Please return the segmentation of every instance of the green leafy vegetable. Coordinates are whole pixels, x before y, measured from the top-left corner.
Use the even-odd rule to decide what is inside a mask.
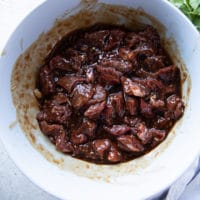
[[[169,1],[181,10],[193,23],[197,28],[200,32],[200,0],[169,0]]]

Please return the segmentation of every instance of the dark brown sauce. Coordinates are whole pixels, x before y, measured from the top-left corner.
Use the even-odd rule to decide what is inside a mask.
[[[60,41],[55,46],[51,52],[46,58],[45,65],[40,68],[37,81],[37,87],[42,94],[42,98],[38,97],[41,112],[36,116],[42,132],[55,144],[58,150],[84,160],[100,164],[111,164],[129,161],[148,152],[165,139],[170,130],[178,119],[183,115],[184,107],[181,97],[180,71],[172,62],[167,53],[161,45],[160,38],[156,30],[151,26],[147,26],[133,31],[121,26],[102,24],[98,24],[91,27],[74,31],[66,36]]]

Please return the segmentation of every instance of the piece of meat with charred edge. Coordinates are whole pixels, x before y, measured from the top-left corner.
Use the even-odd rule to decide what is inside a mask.
[[[109,152],[107,158],[108,161],[112,163],[117,163],[121,161],[122,159],[122,154],[121,153],[116,146],[117,145],[112,144]]]
[[[142,120],[140,118],[136,117],[131,117],[125,116],[123,121],[125,121],[123,122],[131,127],[135,127],[137,124],[142,122]]]
[[[95,105],[91,105],[84,113],[84,116],[90,118],[90,119],[94,119],[98,118],[103,110],[104,110],[106,103],[104,100],[103,102],[94,104]]]
[[[153,141],[151,145],[151,146],[155,146],[161,142],[165,139],[166,135],[167,134],[165,130],[161,130],[153,128],[152,128],[148,130],[150,131],[149,132],[152,134],[153,138]]]
[[[91,84],[79,84],[77,85],[76,85],[71,94],[71,98],[70,99],[72,106],[76,109],[78,109],[82,107],[88,103],[88,102],[92,97],[94,93],[94,90]]]
[[[106,82],[106,83],[115,84],[119,84],[120,82],[120,78],[122,75],[122,73],[118,71],[111,67],[107,67],[97,66],[96,68],[98,73],[102,80]]]
[[[143,152],[144,150],[144,148],[140,141],[134,136],[132,135],[122,135],[117,138],[119,148],[124,151],[125,151],[138,154]]]
[[[121,79],[121,80],[123,87],[124,92],[128,95],[132,95],[138,97],[144,97],[148,95],[149,93],[147,89],[142,85],[139,83],[137,83],[128,78],[127,78],[123,76]]]
[[[105,124],[110,125],[114,124],[113,123],[113,119],[114,119],[116,115],[115,114],[115,110],[113,106],[113,105],[107,103],[107,104],[103,112],[103,118],[105,122]]]
[[[52,73],[48,66],[44,65],[46,66],[41,67],[40,71],[39,72],[39,87],[41,88],[39,88],[42,93],[42,95],[47,96],[54,93],[55,91],[55,87],[54,78]]]
[[[103,127],[105,131],[106,131],[110,134],[114,136],[118,136],[123,135],[129,131],[130,131],[130,127],[124,124],[120,125],[114,125],[111,127],[103,126],[105,127]]]
[[[111,146],[111,141],[108,139],[96,139],[98,140],[94,140],[93,143],[93,147],[97,155],[102,159],[105,157],[105,153],[108,152]]]
[[[69,94],[70,94],[74,87],[78,84],[84,82],[86,82],[86,78],[85,78],[81,76],[73,75],[66,75],[62,77],[58,79],[59,80],[55,83],[58,85],[64,88],[68,93]]]

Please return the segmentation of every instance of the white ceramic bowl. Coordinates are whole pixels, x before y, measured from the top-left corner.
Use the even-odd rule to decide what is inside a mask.
[[[146,0],[126,0],[122,1],[110,0],[104,0],[97,2],[93,1],[82,1],[80,5],[78,0],[70,1],[60,0],[58,1],[47,1],[37,8],[24,19],[11,36],[4,49],[5,54],[1,56],[0,61],[0,137],[10,156],[26,176],[39,186],[48,192],[62,199],[84,200],[97,199],[143,199],[154,196],[166,189],[187,169],[199,154],[200,146],[200,125],[199,118],[200,108],[199,104],[200,100],[200,86],[199,82],[200,72],[199,62],[200,54],[200,35],[194,27],[184,15],[166,1],[162,0],[156,0],[152,1]],[[187,69],[187,76],[183,88],[183,95],[186,105],[185,113],[182,119],[178,122],[165,141],[154,150],[148,154],[140,158],[130,162],[118,165],[109,166],[97,165],[74,159],[70,157],[57,152],[54,147],[40,132],[35,119],[35,113],[38,111],[32,91],[34,87],[34,69],[25,65],[18,59],[18,76],[13,75],[15,80],[11,86],[11,77],[13,68],[18,57],[40,36],[38,42],[45,42],[51,46],[40,47],[49,50],[58,38],[63,34],[71,29],[81,26],[88,25],[96,20],[94,13],[90,15],[85,15],[84,12],[76,18],[72,18],[72,24],[65,24],[68,30],[59,29],[53,40],[46,40],[47,34],[39,35],[53,26],[55,19],[62,18],[67,18],[71,15],[73,15],[85,6],[92,12],[95,8],[98,15],[99,2],[114,4],[120,4],[131,8],[140,9],[135,13],[141,16],[136,19],[154,24],[161,32],[161,36],[164,37],[164,33],[168,41],[167,46],[173,56],[174,60],[181,69],[184,69],[183,62]],[[119,17],[121,23],[127,23],[131,24],[134,16],[130,9],[129,14],[122,12],[119,14],[127,17]],[[37,45],[32,47],[31,53],[28,58],[36,56],[41,60],[45,51],[39,52],[41,50]],[[151,16],[150,19],[141,13],[142,10],[155,18],[164,26],[158,25]],[[106,15],[101,20],[113,20],[113,16]],[[14,107],[11,91],[11,87],[15,96],[15,105]],[[31,62],[38,68],[39,62],[33,62],[34,58]],[[124,18],[129,17],[128,23]],[[27,74],[30,70],[33,74]],[[54,26],[58,26],[59,22]]]

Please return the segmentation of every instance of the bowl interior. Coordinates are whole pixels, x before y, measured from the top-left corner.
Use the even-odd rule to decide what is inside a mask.
[[[148,0],[123,1],[123,2],[111,0],[98,1],[68,1],[60,0],[59,3],[55,1],[47,1],[36,9],[29,15],[22,22],[11,36],[4,50],[5,54],[0,58],[0,78],[1,86],[0,95],[1,123],[0,125],[1,129],[0,137],[11,157],[22,171],[34,182],[45,190],[61,198],[68,199],[90,199],[94,198],[99,199],[112,197],[116,199],[127,198],[142,199],[157,193],[165,189],[183,173],[196,157],[199,152],[200,146],[200,136],[197,131],[200,131],[200,125],[197,120],[198,119],[200,96],[197,95],[200,87],[197,83],[200,75],[200,70],[198,62],[200,55],[200,37],[198,33],[189,21],[175,8],[165,1],[155,0],[155,6]],[[57,152],[39,130],[35,116],[38,110],[37,103],[33,95],[33,91],[35,84],[35,75],[44,58],[59,38],[74,29],[94,23],[98,21],[105,22],[124,23],[128,26],[132,26],[138,21],[152,24],[159,30],[168,50],[174,61],[182,70],[182,76],[186,76],[183,85],[183,97],[186,103],[186,108],[184,116],[175,126],[165,141],[154,150],[148,154],[140,158],[130,162],[113,166],[100,166],[77,160]],[[129,8],[114,6],[119,4]],[[77,192],[77,186],[81,188],[81,192]],[[13,104],[12,94],[14,98],[15,107]],[[63,20],[58,20],[54,23],[56,18]],[[104,191],[100,195],[98,191]],[[46,174],[51,174],[48,178]],[[113,5],[104,5],[108,3]],[[14,64],[15,68],[12,74]]]

